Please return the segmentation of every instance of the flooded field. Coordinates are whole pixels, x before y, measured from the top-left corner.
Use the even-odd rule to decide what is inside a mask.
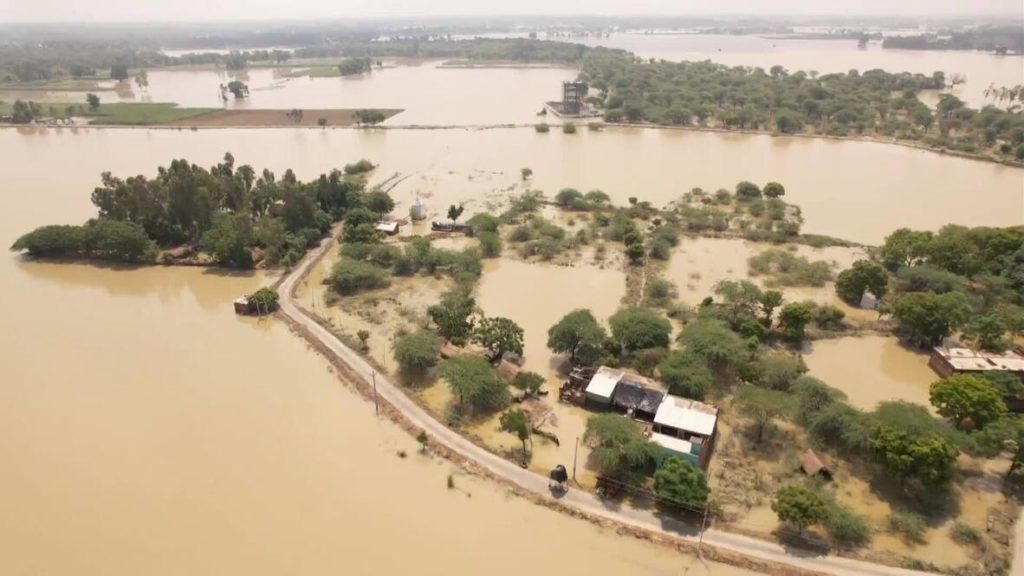
[[[636,129],[584,130],[574,135],[535,133],[532,129],[468,130],[214,130],[193,132],[161,129],[0,129],[0,144],[9,162],[12,190],[24,189],[32,181],[72,188],[63,192],[75,206],[88,207],[88,193],[106,169],[118,175],[155,173],[157,167],[178,156],[209,166],[230,150],[238,162],[282,172],[291,167],[300,178],[308,178],[364,156],[382,165],[381,172],[413,175],[392,191],[403,216],[418,194],[429,194],[428,207],[436,215],[454,201],[472,197],[483,203],[513,186],[523,186],[519,168],[530,167],[534,174],[528,185],[553,195],[562,187],[605,190],[618,205],[643,190],[642,198],[662,206],[696,186],[714,190],[747,179],[757,182],[780,181],[787,187],[786,200],[802,207],[805,231],[876,244],[897,227],[935,229],[951,221],[966,225],[1014,226],[1024,221],[1024,170],[883,144],[761,136]],[[59,211],[46,209],[37,220],[64,222]],[[40,160],[62,168],[58,174],[31,168]]]
[[[870,410],[880,402],[890,400],[903,400],[931,407],[929,399],[929,385],[940,378],[927,365],[928,355],[902,347],[896,338],[887,336],[864,336],[817,341],[809,344],[803,355],[810,374],[845,392],[851,404],[857,407]]]
[[[293,72],[300,73],[305,68],[256,68],[237,72],[211,69],[179,70],[152,70],[148,72],[149,87],[143,90],[129,83],[122,84],[119,90],[101,92],[103,101],[175,102],[184,107],[225,107],[231,109],[320,109],[397,108],[405,111],[387,121],[385,125],[462,125],[536,122],[544,101],[560,99],[561,82],[575,78],[575,70],[548,68],[490,68],[468,69],[438,67],[441,62],[426,62],[419,65],[404,65],[376,70],[369,74],[343,77],[288,76]],[[0,100],[31,98],[38,101],[85,102],[85,93],[69,92],[0,92]],[[222,103],[220,86],[236,79],[245,82],[251,90],[248,98]]]
[[[551,412],[546,429],[559,437],[560,445],[556,446],[539,438],[535,439],[535,453],[530,467],[546,472],[558,464],[569,466],[572,461],[576,437],[582,437],[588,412],[558,402],[559,363],[565,360],[554,355],[547,347],[547,331],[567,313],[582,308],[591,310],[599,321],[603,322],[618,309],[625,294],[625,279],[622,270],[602,269],[588,265],[564,267],[502,259],[486,265],[477,293],[477,304],[487,315],[508,317],[515,320],[524,330],[524,348],[525,368],[545,376],[550,394],[539,401]],[[581,443],[579,460],[581,473],[589,451]],[[500,433],[514,443],[516,438],[508,434]]]
[[[5,511],[0,520],[4,573],[106,575],[232,573],[254,574],[522,574],[523,563],[494,561],[512,554],[558,573],[667,575],[680,573],[744,576],[752,573],[717,564],[706,568],[697,560],[606,531],[507,496],[493,484],[455,474],[455,491],[445,487],[451,466],[416,454],[416,442],[391,424],[374,418],[372,405],[351,393],[329,372],[328,365],[278,322],[240,319],[231,313],[231,300],[269,280],[261,275],[227,276],[193,268],[112,269],[94,266],[25,262],[9,254],[0,259],[0,313],[6,321],[0,336],[0,454],[9,472],[0,476]],[[9,245],[21,230],[50,221],[81,221],[92,213],[75,170],[15,174],[19,194],[7,195],[0,216],[0,242]],[[60,161],[45,154],[36,161]]]
[[[670,262],[665,276],[676,285],[681,301],[692,306],[698,305],[706,296],[714,296],[715,288],[719,282],[728,281],[749,280],[764,288],[768,279],[764,276],[750,276],[749,258],[762,252],[779,246],[731,238],[683,237]],[[853,308],[841,301],[835,294],[833,282],[828,282],[822,287],[772,287],[782,292],[787,301],[810,300],[820,304],[830,304],[841,308],[847,315],[848,319],[865,320],[877,318],[877,312]],[[834,275],[849,267],[857,260],[868,257],[866,251],[861,248],[828,247],[818,249],[803,245],[783,248],[793,248],[795,254],[811,261],[824,261],[830,263]]]

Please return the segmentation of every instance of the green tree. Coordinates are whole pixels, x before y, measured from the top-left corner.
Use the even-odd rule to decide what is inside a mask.
[[[464,291],[456,289],[445,293],[438,304],[428,308],[428,314],[437,327],[439,335],[457,345],[464,345],[472,335],[474,322],[471,318],[476,308],[475,300]]]
[[[483,357],[472,356],[460,356],[446,360],[440,364],[439,373],[448,383],[455,397],[459,398],[459,409],[477,412],[489,412],[500,409],[508,405],[510,398],[508,387],[504,380]]]
[[[464,210],[463,204],[455,205],[454,204],[449,206],[447,214],[448,217],[453,223],[457,221],[462,214]]]
[[[966,296],[958,292],[951,292],[939,295],[931,293],[910,293],[899,296],[892,305],[892,313],[900,325],[899,329],[912,343],[922,346],[936,346],[966,321],[971,311]]]
[[[928,231],[916,231],[906,228],[901,228],[888,235],[879,253],[885,265],[893,270],[915,264],[927,256],[933,234]]]
[[[376,225],[379,219],[378,216],[366,208],[358,207],[350,210],[345,214],[343,230],[342,231],[342,241],[346,243],[370,243],[378,241],[380,235],[376,229]]]
[[[523,343],[524,333],[523,329],[510,319],[501,317],[485,317],[480,320],[473,329],[472,340],[490,352],[492,360],[499,358],[506,352],[512,352],[521,356],[523,352]]]
[[[779,321],[782,328],[784,336],[789,340],[795,343],[802,343],[806,336],[806,327],[812,320],[814,311],[814,307],[812,303],[801,302],[797,303],[790,303],[783,306],[779,315]]]
[[[1011,341],[1006,335],[1007,328],[1005,322],[996,315],[990,314],[972,317],[963,327],[962,336],[965,341],[972,343],[978,348],[994,352],[1002,352],[1010,347]]]
[[[655,492],[660,501],[671,508],[695,509],[705,507],[710,492],[705,475],[689,461],[685,461],[677,457],[669,457],[655,473]]]
[[[512,385],[519,389],[524,391],[528,395],[535,395],[545,383],[544,377],[535,372],[527,371],[522,371],[517,374],[513,380]]]
[[[877,298],[882,299],[887,292],[888,282],[888,275],[882,266],[866,260],[859,260],[850,268],[840,273],[837,278],[835,285],[837,293],[841,299],[853,306],[859,306],[865,292],[869,291]]]
[[[374,190],[367,193],[364,197],[364,204],[367,209],[381,216],[385,215],[393,211],[395,205],[394,201],[387,192],[380,190]]]
[[[956,375],[932,383],[930,387],[930,401],[940,415],[949,419],[959,428],[969,419],[976,429],[984,428],[988,424],[1004,416],[1007,412],[1007,407],[999,391],[987,380],[970,375]]]
[[[798,528],[802,534],[807,527],[824,522],[828,518],[829,512],[826,502],[820,495],[803,487],[793,485],[789,485],[779,489],[772,504],[772,509],[777,515],[780,521]]]
[[[100,105],[100,99],[97,95],[89,92],[86,96],[86,100],[90,111],[95,111],[99,109]]]
[[[773,425],[774,419],[786,417],[792,409],[792,399],[787,393],[755,386],[744,386],[736,396],[736,403],[741,413],[753,421],[756,442],[759,443],[763,441],[765,434]]]
[[[525,458],[527,454],[527,442],[531,437],[531,430],[528,413],[520,409],[513,409],[507,411],[502,414],[499,421],[502,431],[508,432],[516,435],[522,444],[523,454]]]
[[[1020,482],[1024,465],[1024,418],[1017,416],[1007,416],[992,423],[973,436],[980,456],[993,458],[1007,452],[1011,453],[1011,461],[1004,479],[1015,479]]]
[[[681,334],[679,339],[685,350],[702,358],[714,372],[722,373],[736,367],[747,355],[747,346],[741,337],[734,332],[722,321],[710,319],[701,319],[687,325]]]
[[[431,332],[424,330],[399,337],[395,343],[394,352],[395,359],[403,369],[413,373],[421,373],[437,365],[439,359],[442,343],[440,338]]]
[[[762,198],[762,190],[755,184],[748,181],[743,181],[736,184],[735,192],[737,199],[747,201]]]
[[[613,337],[620,343],[627,352],[647,348],[668,347],[671,330],[671,323],[666,319],[661,317],[650,308],[622,308],[612,316],[609,320]]]
[[[766,290],[760,297],[759,302],[763,316],[763,323],[766,328],[770,328],[773,322],[773,316],[775,309],[782,305],[784,297],[781,292],[774,290]]]
[[[230,267],[239,268],[253,268],[253,261],[250,246],[253,240],[251,224],[248,215],[233,215],[224,213],[218,215],[214,221],[213,227],[202,236],[200,243],[201,248],[214,256],[219,264]]]
[[[277,310],[279,303],[279,295],[277,291],[271,288],[264,287],[247,296],[249,303],[255,305],[258,311],[265,314]]]
[[[601,352],[600,347],[607,337],[606,332],[589,310],[583,309],[577,309],[567,314],[556,324],[549,328],[547,345],[554,353],[568,353],[572,362],[590,363],[596,361]]]
[[[651,468],[662,451],[660,447],[647,439],[644,435],[642,425],[636,421],[614,413],[592,415],[588,418],[584,439],[593,449],[592,454],[598,470],[601,474],[628,481],[635,479]]]
[[[777,198],[785,195],[785,189],[783,185],[777,182],[769,182],[764,186],[763,191],[764,195],[770,198]]]
[[[693,399],[702,400],[714,381],[714,376],[701,357],[686,351],[671,351],[657,367],[660,379],[669,385],[669,392],[675,395]]]
[[[354,115],[360,124],[376,125],[384,121],[386,117],[384,113],[378,110],[368,110],[365,109],[361,110],[357,110]]]
[[[348,295],[361,291],[385,288],[390,285],[390,276],[386,270],[367,262],[347,259],[342,259],[334,265],[328,278],[331,287],[337,294]]]
[[[944,486],[952,478],[954,465],[959,453],[958,449],[948,441],[937,434],[914,436],[902,429],[889,425],[878,425],[869,439],[868,444],[874,459],[903,483],[909,479],[916,479],[926,486]]]

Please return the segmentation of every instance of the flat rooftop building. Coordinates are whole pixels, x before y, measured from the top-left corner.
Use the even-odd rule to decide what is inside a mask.
[[[944,378],[960,373],[967,373],[993,371],[1009,372],[1024,375],[1024,356],[1014,351],[1010,351],[999,353],[974,350],[962,347],[945,347],[941,346],[934,348],[928,365],[938,374]]]

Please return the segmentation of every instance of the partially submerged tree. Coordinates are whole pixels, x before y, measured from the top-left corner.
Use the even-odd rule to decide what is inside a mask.
[[[465,291],[457,289],[445,293],[438,304],[428,308],[428,314],[436,326],[440,335],[446,339],[457,345],[464,345],[471,336],[474,324],[471,318],[476,308],[475,300]]]
[[[806,327],[811,321],[813,317],[814,309],[813,304],[804,302],[797,302],[784,305],[779,314],[779,323],[786,339],[796,344],[802,343],[806,337]]]
[[[521,356],[523,352],[523,343],[524,333],[523,329],[510,319],[501,317],[485,317],[478,321],[473,330],[472,340],[490,352],[492,361],[499,358],[506,352],[512,352]]]
[[[938,345],[956,329],[963,325],[970,315],[971,310],[966,296],[959,292],[951,292],[937,295],[929,292],[917,292],[900,295],[892,305],[892,314],[900,323],[899,329],[910,342],[918,346],[927,347]]]
[[[449,206],[447,214],[448,219],[454,223],[460,218],[464,210],[463,204],[455,205],[454,204]]]
[[[458,402],[459,409],[477,412],[490,412],[507,406],[510,399],[508,388],[504,380],[485,359],[469,355],[451,358],[440,363],[440,376],[447,381]]]
[[[937,487],[947,484],[952,478],[954,465],[960,451],[947,440],[936,434],[926,435],[918,435],[890,425],[881,425],[876,427],[868,443],[874,459],[903,484],[909,479],[916,479],[926,486]]]
[[[711,319],[700,319],[687,325],[678,339],[687,352],[694,354],[704,359],[710,368],[720,374],[733,368],[747,356],[747,346],[740,336],[734,332],[722,321]]]
[[[888,274],[882,266],[866,260],[859,260],[850,268],[841,272],[836,279],[835,288],[840,298],[852,306],[859,306],[866,291],[870,291],[876,298],[882,299],[887,292],[888,284]]]
[[[669,343],[669,336],[671,332],[671,324],[667,319],[663,318],[650,308],[622,308],[612,316],[609,320],[613,336],[627,352],[648,348],[667,347]]]
[[[606,332],[589,310],[579,309],[570,312],[548,330],[548,348],[557,353],[569,353],[573,364],[578,361],[587,364],[596,361],[601,352],[600,347],[607,337]]]

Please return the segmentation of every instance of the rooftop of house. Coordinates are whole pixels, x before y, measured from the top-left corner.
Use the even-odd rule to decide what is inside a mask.
[[[666,395],[657,410],[654,421],[657,424],[704,436],[711,436],[714,431],[718,412],[717,408],[698,401],[670,395]]]
[[[653,433],[650,438],[653,442],[666,449],[679,454],[694,454],[692,443],[686,440],[658,433]]]
[[[603,398],[611,399],[613,393],[617,385],[624,375],[624,371],[603,366],[596,371],[586,388],[586,393]]]
[[[1012,351],[1000,353],[977,351],[962,347],[940,347],[934,347],[934,352],[945,359],[957,371],[1005,371],[1024,372],[1024,356]]]

